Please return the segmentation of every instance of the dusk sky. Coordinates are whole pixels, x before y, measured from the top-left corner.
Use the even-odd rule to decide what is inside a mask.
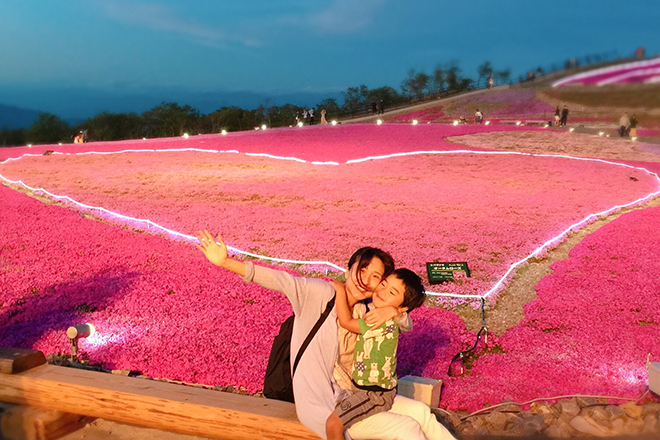
[[[97,107],[113,97],[147,94],[157,90],[164,99],[163,90],[173,90],[172,100],[185,101],[186,93],[246,91],[264,95],[312,93],[335,94],[362,83],[372,88],[388,85],[397,89],[410,68],[432,72],[435,66],[456,59],[466,76],[476,76],[476,66],[488,59],[496,69],[512,68],[513,78],[534,67],[563,62],[566,58],[611,52],[626,57],[640,45],[651,55],[660,51],[660,6],[657,0],[616,1],[612,0],[497,1],[389,0],[174,1],[86,0],[3,0],[0,16],[0,104],[54,112],[73,112],[64,95],[80,89],[85,98],[98,91]],[[130,99],[125,100],[126,111],[143,111],[132,107]]]

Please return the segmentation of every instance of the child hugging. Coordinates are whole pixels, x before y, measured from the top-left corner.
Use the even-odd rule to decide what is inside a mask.
[[[326,420],[326,432],[328,440],[340,440],[344,438],[343,431],[350,428],[357,423],[371,416],[389,411],[392,407],[396,392],[397,379],[396,372],[396,356],[399,332],[399,327],[395,321],[391,319],[377,327],[370,326],[362,319],[354,319],[349,308],[345,288],[335,285],[337,296],[337,314],[340,325],[346,329],[358,335],[355,347],[352,379],[353,390],[337,404],[335,411]],[[398,269],[393,272],[378,286],[372,298],[371,306],[375,308],[394,307],[401,313],[410,311],[422,305],[425,297],[421,279],[413,272],[407,269]]]

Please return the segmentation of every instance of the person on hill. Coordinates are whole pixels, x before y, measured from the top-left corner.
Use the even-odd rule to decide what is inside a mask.
[[[298,418],[306,426],[322,438],[326,438],[326,421],[334,410],[336,403],[344,393],[334,378],[336,371],[342,369],[338,357],[348,357],[346,351],[354,349],[349,340],[340,340],[335,306],[326,321],[322,324],[301,358],[293,380],[293,390]],[[295,317],[291,342],[291,352],[293,360],[304,340],[335,293],[335,288],[329,282],[318,279],[296,277],[288,273],[256,265],[250,261],[243,262],[228,257],[227,247],[220,236],[214,239],[208,230],[198,232],[199,248],[211,263],[237,274],[247,283],[254,282],[268,289],[283,293],[292,305]],[[378,423],[375,416],[363,421],[359,438],[376,440],[380,439],[405,440],[425,440],[426,436],[414,436],[421,426],[435,424],[443,439],[455,439],[435,418],[426,404],[400,396],[395,396],[391,411],[399,416],[388,424]],[[376,248],[360,248],[349,260],[345,286],[347,303],[355,315],[359,301],[370,297],[383,279],[393,270],[393,261],[390,255]],[[406,326],[411,327],[407,313],[400,314],[394,307],[383,307],[373,310],[364,316],[366,323],[377,327],[393,318],[402,332]]]
[[[566,126],[567,124],[567,119],[569,112],[569,110],[567,106],[565,104],[562,110],[561,115],[560,125],[562,126]]]
[[[321,113],[320,125],[327,125],[328,123],[328,121],[326,119],[326,110],[322,108]]]
[[[559,106],[557,106],[555,111],[554,120],[554,124],[555,126],[559,126],[560,124],[561,114],[561,110]]]
[[[475,123],[482,124],[483,120],[483,114],[477,107],[475,114]]]
[[[620,137],[624,137],[628,136],[631,122],[628,116],[627,112],[624,112],[619,121],[619,128],[618,130]]]
[[[630,119],[630,123],[629,128],[630,126],[629,134],[631,139],[636,138],[637,136],[637,126],[638,122],[635,114],[633,114]]]
[[[354,319],[348,307],[345,290],[340,285],[337,289],[337,310],[340,325],[358,335],[354,353],[353,374],[353,391],[337,404],[335,411],[329,417],[326,423],[328,440],[344,440],[344,428],[348,429],[349,434],[359,436],[360,422],[377,415],[383,424],[391,417],[397,420],[398,414],[389,412],[396,394],[396,355],[399,331],[398,326],[392,319],[377,327],[369,326],[363,319]],[[372,307],[378,308],[387,306],[396,307],[401,313],[412,310],[424,303],[424,289],[419,276],[407,269],[397,269],[384,280],[374,293]],[[426,438],[442,438],[445,431],[435,432],[438,424],[428,424],[418,428]]]
[[[494,83],[494,79],[492,74],[488,76],[487,82],[488,88],[489,90],[493,88]]]
[[[314,113],[314,108],[310,108],[308,112],[309,116],[309,125],[314,125],[315,120]]]

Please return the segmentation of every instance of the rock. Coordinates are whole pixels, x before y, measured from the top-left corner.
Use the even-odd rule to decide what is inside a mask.
[[[658,420],[656,416],[657,415],[650,414],[646,416],[643,418],[644,424],[642,431],[644,433],[653,433],[658,432]]]
[[[504,405],[498,408],[499,411],[504,412],[521,412],[521,407],[513,402],[506,405]]]
[[[561,409],[562,414],[565,414],[570,417],[571,421],[575,417],[580,413],[580,408],[574,399],[570,399],[566,400],[563,400],[557,403]]]
[[[508,417],[500,411],[495,411],[489,414],[484,417],[486,424],[495,429],[495,430],[504,431],[505,426],[508,421]],[[492,431],[491,434],[495,434]]]
[[[111,370],[111,373],[116,375],[129,376],[129,375],[131,371],[130,369],[122,369],[118,370]]]
[[[597,402],[595,398],[589,397],[576,397],[576,402],[580,408],[583,408],[595,405]]]
[[[632,402],[628,402],[628,403],[621,405],[621,407],[625,412],[628,416],[636,419],[640,419],[642,416],[642,407]]]
[[[543,433],[545,435],[549,437],[561,437],[566,438],[572,436],[573,430],[568,423],[561,419],[557,419],[555,423],[549,426]]]
[[[660,414],[660,403],[656,402],[646,402],[642,407],[642,411],[643,417],[644,417],[650,414],[654,414],[655,415]]]
[[[644,423],[642,420],[638,419],[628,418],[625,422],[624,428],[624,432],[627,434],[636,434],[641,433],[641,432],[644,427]]]
[[[610,429],[612,432],[612,434],[616,436],[621,435],[625,433],[625,420],[622,418],[617,418],[612,421],[610,425]]]
[[[551,406],[539,403],[540,402],[533,402],[530,406],[529,412],[533,414],[549,414],[553,412]]]
[[[478,429],[474,432],[475,437],[476,436],[480,436],[489,435],[489,431],[486,427],[482,427]]]
[[[626,417],[626,414],[624,410],[620,407],[616,405],[608,405],[608,406],[604,408],[608,415],[610,420],[621,419]]]
[[[591,414],[591,418],[598,423],[603,426],[608,426],[609,419],[609,415],[604,408],[603,408],[599,406],[592,408]]]
[[[478,430],[480,428],[484,426],[484,421],[481,417],[477,416],[471,418],[470,422],[474,430]]]
[[[524,431],[523,429],[524,435],[533,435],[542,433],[548,426],[545,422],[545,414],[539,414],[529,419],[525,420]]]
[[[600,425],[593,420],[582,416],[577,416],[571,420],[570,425],[572,427],[576,430],[582,433],[594,436],[603,437],[610,436],[611,434],[610,430]]]

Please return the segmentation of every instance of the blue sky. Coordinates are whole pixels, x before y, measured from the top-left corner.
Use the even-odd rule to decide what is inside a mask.
[[[363,83],[372,88],[388,85],[397,89],[410,67],[430,73],[437,64],[457,59],[465,74],[475,75],[477,65],[488,59],[497,68],[511,68],[515,76],[534,66],[545,66],[571,57],[613,51],[628,56],[641,44],[650,55],[660,51],[660,6],[656,0],[637,0],[631,3],[611,0],[556,0],[547,2],[511,0],[488,1],[400,0],[242,0],[206,0],[184,1],[162,0],[4,0],[0,12],[0,103],[50,111],[57,108],[57,91],[98,90],[105,94],[132,95],[167,89],[177,90],[177,97],[196,92],[250,91],[258,94],[335,93]]]

